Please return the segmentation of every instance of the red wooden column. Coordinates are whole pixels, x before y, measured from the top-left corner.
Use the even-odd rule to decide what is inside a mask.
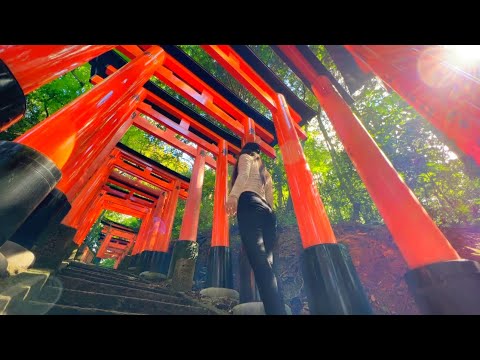
[[[123,106],[131,106],[132,112],[140,99],[143,86],[163,60],[164,52],[160,47],[151,47],[107,79],[19,137],[15,142],[0,142],[0,198],[5,199],[0,206],[0,243],[4,242],[21,224],[50,192],[62,176],[70,180],[61,191],[69,192],[69,184],[75,183],[75,176],[71,175],[88,169],[102,149],[113,137],[122,124],[123,116],[116,116]],[[20,188],[25,197],[12,197]]]
[[[371,314],[371,309],[347,250],[343,245],[337,243],[323,204],[293,125],[293,121],[283,95],[279,94],[276,99],[278,112],[273,117],[279,145],[281,151],[293,204],[305,253],[303,259],[303,274],[306,286],[310,310],[315,314]]]
[[[229,225],[228,216],[226,212],[226,200],[228,192],[228,162],[227,158],[228,152],[228,147],[226,141],[222,139],[218,144],[219,151],[217,159],[217,163],[215,184],[213,224],[212,232],[211,247],[209,253],[207,272],[207,287],[233,288],[233,277],[229,244]]]
[[[180,181],[175,179],[174,185],[164,210],[164,216],[162,216],[164,224],[164,231],[161,227],[154,243],[150,263],[150,271],[161,273],[167,275],[168,273],[171,257],[171,249],[169,249],[171,235],[178,202],[180,190]]]
[[[477,79],[453,64],[449,58],[450,50],[437,46],[385,45],[346,45],[347,50],[351,52],[363,68],[369,69],[410,104],[426,119],[449,138],[468,156],[474,159],[476,163],[480,166],[480,125],[478,120],[480,116],[480,85]]]
[[[292,119],[286,106],[286,102],[283,96],[279,94],[277,100],[278,112],[273,117],[279,146],[284,164],[291,197],[293,203],[304,248],[327,243],[337,243],[331,226],[322,201],[307,162],[297,135],[292,128]]]
[[[152,218],[153,209],[150,209],[149,211],[142,220],[142,222],[134,244],[132,250],[132,257],[130,263],[130,267],[142,267],[141,255],[146,243],[148,239],[148,235]]]
[[[458,313],[471,312],[480,313],[480,289],[479,272],[480,267],[479,263],[462,260],[419,202],[413,193],[403,181],[385,156],[342,98],[337,94],[327,77],[317,75],[312,67],[304,60],[296,49],[288,46],[280,46],[311,82],[313,91],[329,117],[338,135],[383,218],[408,265],[412,270],[406,274],[407,281],[422,310],[427,313]],[[448,274],[450,280],[444,284],[440,278]]]
[[[72,203],[71,209],[62,222],[64,224],[76,228],[78,223],[82,221],[83,214],[86,208],[87,208],[103,186],[107,180],[113,169],[114,164],[119,157],[120,153],[119,149],[114,149],[104,161],[103,165],[93,174],[75,199]]]
[[[147,240],[146,236],[149,230],[151,221],[152,219],[152,213],[153,209],[150,209],[150,210],[142,221],[137,237],[135,244],[132,250],[132,255],[136,255],[141,253],[142,252],[144,247]]]
[[[153,251],[152,249],[155,249],[155,244],[159,241],[159,237],[164,234],[166,226],[165,224],[166,214],[168,210],[171,199],[171,192],[164,191],[161,195],[163,199],[158,199],[155,207],[159,208],[153,208],[152,211],[148,226],[146,230],[145,236],[147,240],[143,242],[143,244],[139,251],[141,253],[148,250]],[[160,220],[160,225],[157,229],[156,237],[152,236],[154,229],[154,216],[153,212],[155,209]],[[158,200],[163,201],[159,204]]]
[[[165,223],[162,217],[166,201],[167,196],[166,192],[162,192],[158,199],[152,214],[152,224],[151,224],[148,241],[144,249],[144,250],[149,251],[154,251],[155,245],[159,236],[161,236],[162,232],[166,230],[162,228],[165,228]]]
[[[145,240],[141,249],[140,259],[138,265],[143,270],[154,271],[153,264],[156,257],[155,243],[165,230],[165,218],[164,214],[166,207],[167,192],[162,192],[156,202],[156,204],[152,211],[150,219],[145,232]]]
[[[197,152],[190,179],[190,181],[183,219],[179,236],[179,240],[175,243],[168,273],[168,278],[172,277],[175,270],[176,262],[180,259],[190,259],[195,262],[198,254],[198,244],[196,243],[202,197],[202,193],[205,169],[206,153],[203,149],[197,146]],[[192,270],[191,276],[190,285],[194,275]],[[194,270],[194,265],[191,269]]]
[[[179,197],[180,187],[180,181],[176,180],[172,191],[170,195],[170,201],[168,202],[168,206],[165,219],[165,233],[160,236],[157,240],[154,246],[155,251],[168,252],[169,244],[175,216]]]
[[[90,231],[91,228],[100,215],[103,209],[103,197],[105,194],[105,190],[101,190],[97,195],[91,203],[84,213],[84,219],[81,223],[77,230],[77,232],[73,241],[79,246],[81,245]]]
[[[88,246],[85,246],[85,247],[82,254],[80,258],[80,262],[82,262],[86,263],[88,258],[90,254],[90,250]]]
[[[182,222],[179,240],[196,241],[200,211],[205,167],[205,160],[206,152],[198,147],[197,150],[197,155],[193,167],[188,193],[188,197],[186,201],[184,216]]]
[[[25,111],[26,105],[26,95],[34,90],[72,70],[107,51],[113,48],[113,45],[1,45],[0,50],[0,74],[2,80],[0,84],[0,133],[21,119]]]
[[[112,238],[112,233],[111,235],[108,231],[98,251],[97,252],[96,257],[102,259],[104,256]]]
[[[147,248],[149,244],[151,237],[152,228],[153,222],[153,209],[151,209],[148,214],[146,219],[145,226],[143,230],[141,228],[141,234],[139,231],[139,236],[141,236],[142,240],[139,244],[138,248],[137,249],[139,255],[143,253]]]

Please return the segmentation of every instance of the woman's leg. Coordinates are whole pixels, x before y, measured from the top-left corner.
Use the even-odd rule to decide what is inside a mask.
[[[271,260],[265,246],[263,235],[263,229],[266,216],[269,216],[269,212],[262,203],[261,199],[254,196],[241,194],[239,201],[237,214],[239,225],[240,235],[243,243],[250,263],[253,270],[260,295],[264,304],[266,314],[271,315],[282,315],[286,314],[284,305],[279,293],[276,278],[272,268]]]
[[[268,214],[264,215],[263,232],[263,236],[267,257],[272,267],[273,272],[276,277],[279,296],[283,304],[284,302],[283,289],[281,280],[278,276],[278,265],[275,260],[274,251],[276,245],[278,241],[277,232],[277,221],[275,213],[272,210],[268,209]]]
[[[270,264],[273,266],[274,260],[273,254],[273,250],[275,246],[277,241],[276,226],[276,218],[273,212],[268,209],[263,217],[263,225],[262,225],[264,244],[265,242],[265,247]]]

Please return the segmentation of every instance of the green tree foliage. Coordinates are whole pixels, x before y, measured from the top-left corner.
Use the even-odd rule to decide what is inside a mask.
[[[191,168],[193,161],[190,157],[181,151],[150,135],[136,127],[132,126],[125,134],[121,140],[121,143],[137,151],[143,155],[183,175],[189,176],[191,172]],[[186,142],[182,137],[178,137],[181,141],[182,139]],[[155,124],[160,128],[160,124],[156,123]]]
[[[104,213],[102,220],[109,220],[123,225],[133,229],[133,230],[138,231],[141,225],[141,220],[135,217],[115,212],[114,211],[106,210]]]
[[[99,240],[101,232],[103,228],[103,223],[102,225],[101,221],[105,213],[105,211],[103,211],[92,227],[90,231],[85,239],[84,244],[89,247],[91,251],[95,254],[98,251],[100,244]]]
[[[93,87],[89,82],[90,76],[90,65],[87,63],[65,74],[59,78],[43,86],[31,93],[27,97],[27,109],[25,115],[22,120],[15,124],[5,131],[0,133],[0,140],[13,140],[38,123],[47,117],[53,114],[67,104]]]
[[[115,259],[107,258],[109,259],[102,259],[99,264],[100,267],[110,268],[114,268],[113,267],[115,263]]]

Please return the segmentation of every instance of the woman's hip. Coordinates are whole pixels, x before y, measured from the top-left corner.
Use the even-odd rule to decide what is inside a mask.
[[[263,222],[266,218],[275,217],[274,213],[266,201],[257,194],[252,192],[243,192],[240,196],[238,203],[237,212],[237,216],[240,222],[244,218],[256,218],[256,222]]]

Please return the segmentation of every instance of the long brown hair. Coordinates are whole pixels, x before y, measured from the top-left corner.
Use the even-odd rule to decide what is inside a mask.
[[[253,157],[255,161],[259,163],[259,170],[261,179],[263,184],[265,185],[267,177],[266,170],[265,166],[262,159],[259,154],[260,154],[260,147],[258,143],[252,142],[247,142],[243,147],[240,152],[236,163],[234,167],[231,179],[230,186],[230,190],[232,189],[238,175],[238,163],[241,155],[247,154]]]

